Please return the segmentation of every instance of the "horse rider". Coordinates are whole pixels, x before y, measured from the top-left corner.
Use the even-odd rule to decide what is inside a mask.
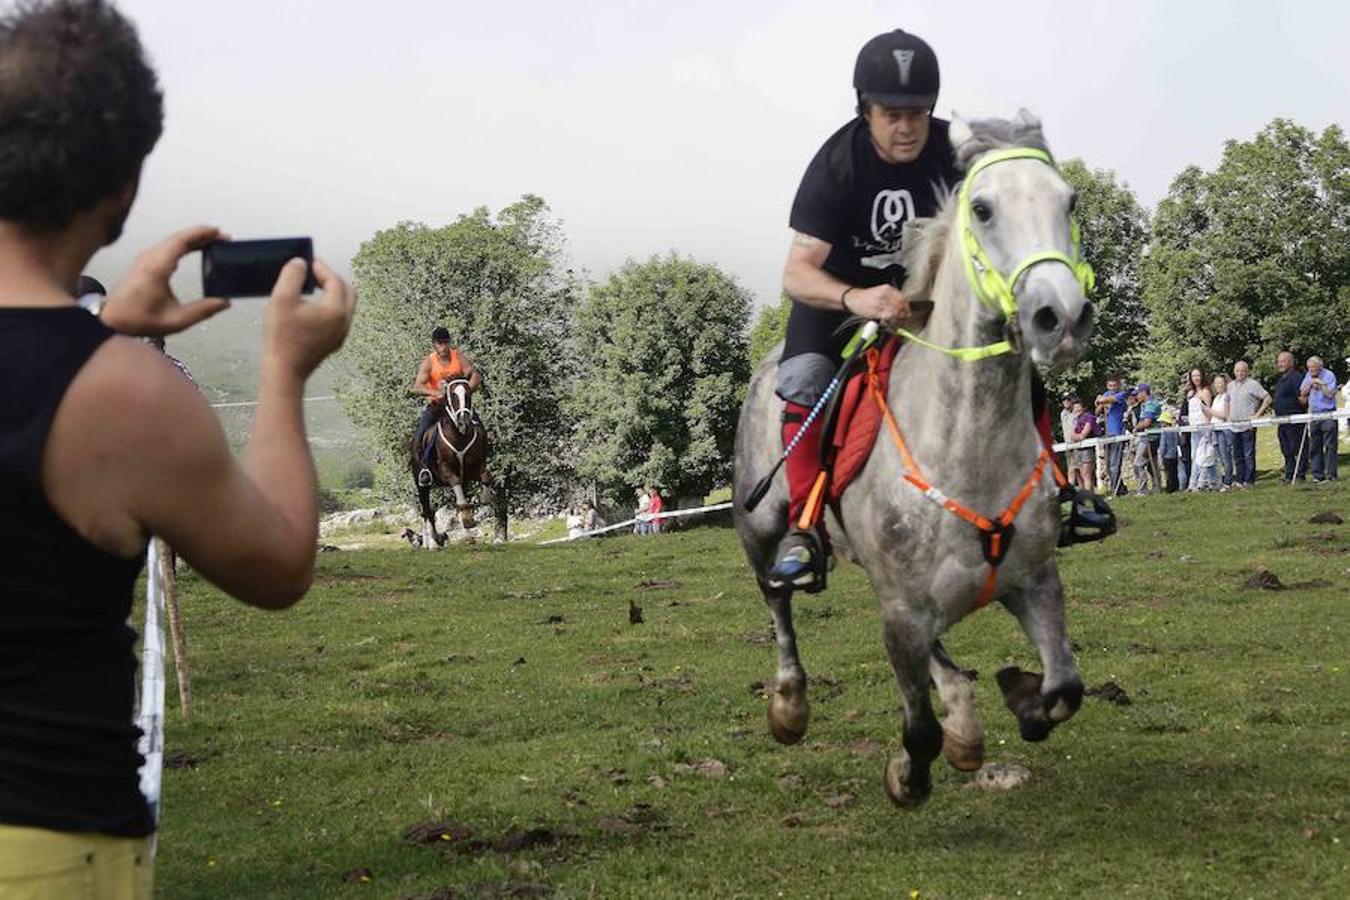
[[[444,387],[447,382],[466,378],[470,394],[476,391],[481,383],[481,377],[466,354],[452,346],[448,329],[439,325],[432,332],[433,350],[422,360],[412,386],[412,393],[427,397],[427,404],[418,422],[414,446],[420,447],[427,431],[436,424],[444,409],[445,400]],[[422,455],[423,466],[418,473],[417,480],[420,487],[430,487],[433,482],[432,468],[435,457],[435,443],[428,443]]]
[[[939,90],[939,64],[933,48],[918,36],[897,29],[871,38],[858,53],[853,80],[858,114],[826,140],[806,169],[792,205],[789,224],[793,234],[783,277],[783,290],[793,300],[777,375],[777,393],[785,402],[781,439],[787,447],[837,372],[851,330],[843,327],[852,316],[893,325],[911,316],[909,300],[899,289],[906,275],[901,263],[902,226],[910,220],[937,215],[943,198],[960,184],[947,122],[933,115]],[[798,448],[787,460],[790,529],[779,545],[767,577],[769,586],[819,590],[827,551],[815,528],[796,527],[821,467],[817,452],[824,416],[814,419]]]

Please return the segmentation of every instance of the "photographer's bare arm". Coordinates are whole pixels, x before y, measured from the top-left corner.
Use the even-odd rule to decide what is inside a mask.
[[[908,318],[911,314],[908,299],[896,288],[888,284],[865,288],[854,287],[834,277],[823,269],[833,247],[829,242],[794,230],[783,277],[783,290],[794,300],[817,308],[835,311],[845,311],[858,316],[893,324]]]
[[[318,511],[316,477],[304,430],[301,401],[305,380],[321,361],[341,346],[354,313],[353,291],[321,261],[313,265],[323,296],[307,303],[301,296],[305,263],[294,259],[282,270],[267,307],[258,404],[246,452],[238,460],[230,451],[216,416],[201,395],[153,349],[130,337],[107,340],[76,377],[57,411],[43,459],[43,487],[53,508],[86,539],[108,552],[128,557],[140,552],[149,534],[161,535],[204,576],[246,604],[278,609],[296,603],[310,585],[316,548]],[[109,299],[108,321],[134,320],[159,302],[161,319],[173,321],[179,307],[167,288],[172,266],[155,268],[145,255]]]

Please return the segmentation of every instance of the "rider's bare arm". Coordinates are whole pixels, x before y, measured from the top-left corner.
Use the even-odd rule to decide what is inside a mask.
[[[482,379],[468,354],[459,350],[461,359],[466,371],[466,376],[469,382],[469,388],[471,392],[476,392],[481,384]]]
[[[909,316],[909,302],[900,290],[890,285],[862,288],[849,285],[826,272],[823,268],[832,248],[831,244],[821,239],[794,230],[783,277],[783,290],[794,300],[820,309],[843,311],[867,318],[893,323]]]
[[[258,408],[245,454],[239,460],[230,452],[217,419],[204,400],[162,357],[141,343],[117,337],[105,343],[78,374],[57,411],[43,462],[43,487],[52,506],[79,534],[108,552],[128,557],[140,552],[147,534],[159,534],[209,580],[246,603],[267,608],[287,607],[304,595],[312,577],[317,531],[316,478],[304,432],[301,400],[305,378],[343,341],[355,306],[351,290],[322,263],[314,264],[323,298],[307,304],[299,297],[305,266],[295,261],[284,270],[268,309]]]
[[[411,388],[411,392],[416,395],[437,399],[441,396],[440,386],[431,384],[431,368],[429,360],[424,359],[420,365]]]

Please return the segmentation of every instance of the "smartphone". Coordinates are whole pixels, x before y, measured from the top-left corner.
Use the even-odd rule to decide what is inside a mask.
[[[226,298],[263,297],[270,294],[282,268],[292,258],[303,258],[308,266],[302,293],[312,293],[317,286],[313,271],[313,250],[311,238],[307,237],[237,241],[220,241],[208,245],[202,249],[202,277],[205,296]]]

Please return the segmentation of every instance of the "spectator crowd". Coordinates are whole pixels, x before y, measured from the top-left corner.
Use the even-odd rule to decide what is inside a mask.
[[[1071,447],[1066,453],[1065,470],[1072,483],[1086,489],[1116,495],[1245,489],[1255,481],[1256,429],[1251,422],[1269,415],[1282,416],[1336,412],[1339,379],[1319,356],[1311,356],[1301,369],[1292,353],[1284,351],[1276,358],[1277,380],[1270,391],[1251,375],[1249,363],[1242,359],[1234,365],[1231,378],[1219,372],[1211,378],[1198,366],[1183,375],[1175,392],[1156,391],[1146,382],[1125,389],[1118,377],[1107,378],[1105,390],[1089,401],[1069,393],[1062,396],[1061,431],[1064,441],[1071,444],[1097,437],[1130,439],[1085,447]],[[1276,425],[1283,460],[1282,483],[1338,480],[1337,453],[1342,421],[1327,418],[1299,424]],[[1230,427],[1203,428],[1188,432],[1165,429],[1171,426],[1222,425]]]

